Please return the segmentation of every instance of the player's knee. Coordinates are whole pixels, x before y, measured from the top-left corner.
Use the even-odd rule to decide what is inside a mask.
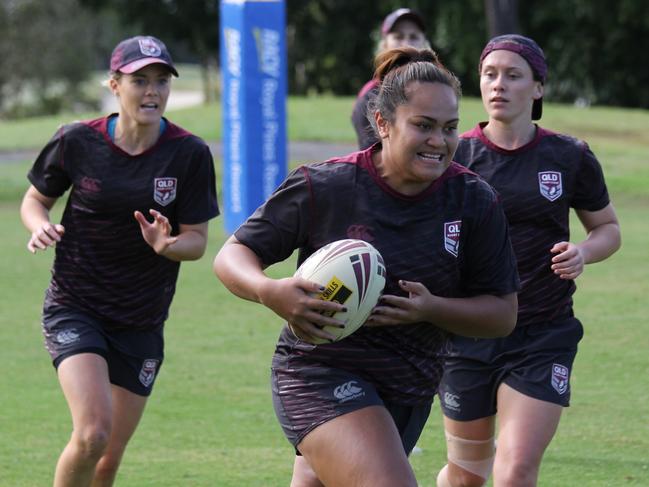
[[[109,441],[111,432],[110,423],[99,422],[94,424],[82,427],[75,431],[73,435],[73,440],[78,453],[83,459],[98,461],[105,451]]]
[[[418,487],[417,481],[413,478],[405,478],[401,477],[387,478],[384,476],[379,479],[375,479],[370,483],[363,483],[359,485],[370,485],[380,487]]]
[[[324,487],[315,473],[304,457],[296,457],[290,487]]]
[[[444,465],[444,466],[439,472],[436,481],[436,487],[452,487],[449,481],[448,476],[448,465]]]
[[[524,459],[512,459],[512,460],[500,462],[494,466],[494,475],[498,480],[498,484],[507,487],[518,487],[535,486],[537,479],[539,466],[537,462]]]
[[[450,465],[445,466],[438,477],[438,487],[447,487],[441,482],[445,482],[450,487],[482,487],[490,476],[495,456],[495,446],[494,439],[484,440],[470,440],[458,437],[446,432],[447,446],[447,457]]]

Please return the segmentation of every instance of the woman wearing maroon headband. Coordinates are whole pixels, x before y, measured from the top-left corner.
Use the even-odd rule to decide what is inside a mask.
[[[437,486],[483,486],[493,469],[495,486],[535,487],[542,457],[557,428],[563,408],[569,406],[571,369],[583,331],[581,323],[573,316],[572,295],[575,290],[574,280],[583,272],[585,264],[601,261],[613,254],[620,246],[620,230],[615,212],[610,202],[600,164],[584,141],[543,129],[532,121],[541,119],[543,90],[548,68],[543,51],[533,40],[519,35],[506,35],[493,38],[483,50],[479,65],[481,96],[489,119],[461,136],[455,160],[481,175],[501,194],[509,224],[521,282],[517,324],[513,333],[505,338],[477,339],[455,336],[449,343],[444,375],[438,392],[445,417],[448,464],[439,472]],[[575,209],[588,237],[579,243],[569,242],[569,208]],[[496,414],[499,422],[497,448],[494,441]]]

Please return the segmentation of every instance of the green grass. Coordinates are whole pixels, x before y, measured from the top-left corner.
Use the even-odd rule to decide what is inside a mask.
[[[288,486],[293,454],[273,414],[269,384],[269,364],[281,323],[267,309],[232,297],[211,274],[211,261],[225,237],[220,218],[211,224],[208,253],[202,260],[183,264],[177,293],[166,329],[166,361],[141,424],[128,449],[117,482],[120,487],[177,486],[201,487]],[[649,175],[646,162],[647,137],[641,128],[649,125],[648,112],[593,108],[586,110],[547,105],[543,125],[558,131],[566,130],[587,139],[604,165],[611,193],[622,223],[623,248],[606,262],[590,266],[577,282],[576,310],[586,329],[574,369],[572,406],[565,411],[558,433],[545,454],[539,486],[544,487],[649,486],[649,390],[647,386],[649,338],[646,329],[649,287],[647,212],[649,205]],[[54,253],[29,254],[25,249],[27,234],[19,222],[18,204],[27,184],[25,177],[30,162],[0,164],[1,291],[0,296],[0,435],[0,486],[38,487],[50,484],[54,464],[70,433],[69,415],[41,340],[39,313]],[[325,140],[351,140],[347,126],[351,99],[290,99],[291,137]],[[424,451],[411,459],[421,485],[432,487],[437,470],[443,465],[445,452],[439,408],[435,406],[419,445]],[[37,147],[51,135],[53,119],[0,124],[0,148],[21,136]],[[174,112],[173,120],[183,119],[215,136],[215,106]],[[464,100],[462,111],[464,129],[483,117],[478,100]],[[275,276],[292,274],[293,261],[269,269]],[[574,239],[582,237],[575,220]],[[55,219],[63,206],[60,201],[54,211]]]

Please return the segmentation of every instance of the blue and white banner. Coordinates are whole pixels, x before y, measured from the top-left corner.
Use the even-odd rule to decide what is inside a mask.
[[[231,234],[272,192],[286,176],[286,96],[287,90],[285,24],[285,0],[221,0],[221,53],[223,128],[223,186],[225,229]]]

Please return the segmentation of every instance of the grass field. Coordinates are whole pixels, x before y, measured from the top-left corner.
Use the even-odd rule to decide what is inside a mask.
[[[211,261],[225,237],[219,219],[212,223],[208,252],[201,261],[183,264],[178,289],[166,330],[166,361],[145,415],[127,453],[116,484],[122,487],[252,487],[288,485],[293,455],[273,415],[269,387],[269,363],[281,322],[262,307],[233,298],[211,274]],[[649,293],[648,247],[649,169],[647,162],[649,112],[596,108],[584,109],[545,104],[544,126],[585,138],[602,161],[622,224],[623,249],[607,262],[590,266],[577,282],[576,310],[586,329],[574,370],[572,406],[566,411],[556,437],[546,453],[539,486],[547,487],[649,486],[649,371],[646,297]],[[30,161],[0,164],[1,287],[0,300],[0,439],[0,487],[38,487],[50,485],[54,463],[70,432],[70,419],[40,334],[39,313],[53,255],[51,251],[32,256],[25,249],[27,234],[19,222],[18,207]],[[292,139],[354,140],[348,120],[351,98],[290,99],[289,130]],[[419,444],[423,451],[411,457],[421,486],[433,487],[437,471],[444,463],[445,450],[439,410],[436,405]],[[35,148],[44,143],[64,117],[0,124],[0,149]],[[210,140],[220,136],[220,122],[216,105],[173,112],[171,119]],[[483,116],[479,101],[467,98],[461,107],[464,130]],[[287,262],[269,269],[276,276],[292,274],[294,263]],[[583,234],[575,230],[575,240]]]

